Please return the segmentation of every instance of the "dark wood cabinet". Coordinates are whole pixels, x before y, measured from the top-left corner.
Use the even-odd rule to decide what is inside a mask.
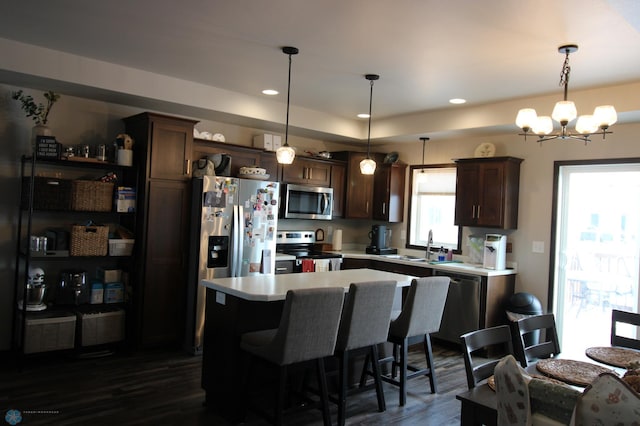
[[[371,260],[367,259],[344,258],[343,257],[342,268],[343,270],[351,269],[370,268],[371,266]]]
[[[136,280],[141,284],[136,299],[138,316],[138,344],[144,347],[166,346],[179,347],[183,341],[185,326],[185,305],[187,289],[186,254],[188,250],[188,226],[190,191],[190,163],[193,153],[193,127],[196,121],[148,113],[144,113],[124,119],[127,133],[135,139],[134,158],[140,172],[138,199],[139,209],[137,219],[141,233],[140,244],[136,244],[136,254],[139,265],[144,265],[137,273]]]
[[[346,171],[347,169],[346,164],[341,164],[333,163],[331,166],[331,188],[333,188],[333,203],[332,218],[339,218],[344,217],[345,211],[345,193]]]
[[[146,252],[144,256],[145,275],[141,325],[141,342],[143,346],[153,346],[180,343],[185,329],[186,279],[186,254],[188,250],[189,185],[180,181],[154,180],[149,183],[148,208],[146,227]]]
[[[507,229],[517,229],[520,167],[522,159],[511,157],[492,157],[488,158],[460,159],[456,160],[457,168],[456,205],[454,223],[459,226],[471,226]]]
[[[331,186],[331,163],[326,161],[307,158],[297,156],[292,164],[283,166],[282,171],[282,182],[286,183],[301,184],[327,187]]]
[[[372,219],[395,223],[403,221],[404,209],[406,164],[394,163],[386,164],[384,163],[377,166],[374,176],[373,201],[373,206]]]

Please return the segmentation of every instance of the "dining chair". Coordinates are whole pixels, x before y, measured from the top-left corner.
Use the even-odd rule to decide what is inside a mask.
[[[289,290],[286,295],[283,311],[278,328],[246,333],[241,336],[241,348],[248,354],[243,386],[246,395],[251,375],[252,357],[259,357],[277,366],[279,371],[274,420],[274,424],[281,424],[282,420],[286,391],[288,367],[302,362],[315,360],[324,425],[331,425],[324,362],[324,357],[332,356],[334,352],[345,291],[341,288],[318,288],[313,289]]]
[[[640,349],[640,340],[635,338],[627,337],[619,334],[618,325],[621,324],[628,324],[634,326],[634,330],[637,334],[640,326],[640,314],[636,313],[613,309],[612,312],[611,337],[611,346],[621,346],[636,349]]]
[[[475,387],[477,383],[490,377],[494,372],[494,368],[501,358],[507,355],[514,355],[513,345],[509,325],[502,325],[478,330],[466,333],[460,337],[463,349],[463,355],[467,380],[468,388],[471,389]]]
[[[530,362],[539,359],[558,355],[561,350],[556,328],[555,317],[551,313],[522,318],[512,324],[514,330],[515,338],[514,350],[521,363],[522,367],[526,368]]]
[[[392,363],[392,374],[381,376],[382,380],[399,387],[399,405],[403,407],[406,403],[407,389],[407,381],[415,377],[428,376],[432,393],[436,393],[437,389],[430,334],[439,330],[450,281],[450,277],[437,276],[413,279],[409,289],[401,311],[397,318],[391,321],[387,341],[393,344],[393,355],[379,360],[378,364]],[[409,343],[418,342],[422,340],[426,361],[426,369],[408,362],[408,351]],[[372,375],[365,368],[361,377],[361,387],[366,382],[366,375]],[[399,372],[399,378],[395,378]]]
[[[335,354],[339,361],[338,410],[338,425],[344,425],[346,416],[346,401],[348,390],[348,366],[351,353],[361,348],[368,348],[369,358],[373,360],[378,360],[378,344],[383,343],[387,340],[392,308],[397,285],[396,281],[377,281],[371,282],[352,283],[346,296],[337,338]],[[379,366],[373,361],[372,367],[378,405],[378,409],[381,413],[386,409]]]

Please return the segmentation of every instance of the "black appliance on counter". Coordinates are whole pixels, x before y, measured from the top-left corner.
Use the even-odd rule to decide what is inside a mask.
[[[397,254],[397,249],[387,247],[388,232],[385,225],[373,225],[372,229],[369,233],[369,237],[371,241],[369,246],[367,246],[365,250],[367,254],[375,254],[380,255],[393,254]]]
[[[294,273],[301,272],[311,272],[308,268],[310,264],[314,264],[314,271],[319,270],[318,263],[314,260],[328,260],[329,265],[329,270],[339,270],[342,262],[342,255],[337,253],[320,251],[315,249],[315,231],[282,230],[277,232],[276,237],[276,252],[279,253],[295,256],[293,271]]]

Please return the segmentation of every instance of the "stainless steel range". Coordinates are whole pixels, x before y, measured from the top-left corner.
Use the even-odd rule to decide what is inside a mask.
[[[315,249],[315,232],[307,230],[283,230],[276,233],[276,252],[295,256],[293,272],[315,272],[337,270],[341,269],[342,255],[338,253],[320,251]]]

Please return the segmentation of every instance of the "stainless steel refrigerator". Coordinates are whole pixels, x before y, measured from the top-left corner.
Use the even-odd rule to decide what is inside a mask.
[[[227,277],[235,277],[275,273],[276,235],[278,211],[279,183],[252,179],[242,179],[226,177],[205,176],[201,178],[194,178],[192,192],[191,243],[189,258],[189,275],[187,297],[187,314],[185,347],[190,352],[196,354],[201,352],[203,339],[205,309],[206,289],[200,285],[200,280]]]

